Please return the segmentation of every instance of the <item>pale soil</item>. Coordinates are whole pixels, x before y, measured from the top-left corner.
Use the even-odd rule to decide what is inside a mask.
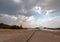
[[[33,32],[34,31],[29,30],[31,31],[27,30],[13,30],[9,29],[11,30],[7,29],[0,29],[0,42],[23,42],[27,41],[27,40]]]
[[[53,32],[41,31],[36,31],[34,35],[29,41],[30,42],[60,42],[60,32]]]
[[[60,31],[56,32],[50,32],[46,31],[34,30],[35,31],[31,30],[19,30],[7,29],[0,29],[0,42],[60,42]]]

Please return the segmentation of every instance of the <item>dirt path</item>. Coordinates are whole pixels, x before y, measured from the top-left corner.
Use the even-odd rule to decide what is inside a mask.
[[[60,42],[60,35],[56,35],[56,33],[49,32],[45,31],[41,31],[35,30],[36,31],[26,30],[0,30],[0,42]],[[58,31],[58,33],[59,33],[59,32]]]
[[[60,42],[60,36],[59,35],[55,35],[51,33],[43,31],[36,31],[34,36],[28,41],[31,42]]]
[[[5,42],[28,42],[28,41],[31,37],[33,35],[34,31],[32,32],[24,33],[20,35],[17,37],[15,37],[11,39],[4,41]]]
[[[0,30],[0,42],[27,42],[31,36],[34,32],[35,31],[27,30]]]

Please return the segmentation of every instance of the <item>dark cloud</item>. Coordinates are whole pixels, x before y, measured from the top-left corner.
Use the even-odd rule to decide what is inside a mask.
[[[16,14],[19,9],[20,9],[20,5],[15,3],[11,0],[0,0],[0,13],[9,14]]]
[[[21,2],[20,3],[17,3],[12,0],[0,0],[0,22],[4,22],[4,23],[11,23],[11,22],[14,23],[14,22],[18,22],[19,23],[20,21],[25,21],[26,19],[23,19],[27,17],[29,18],[30,16],[33,16],[35,13],[33,11],[31,11],[34,7],[39,6],[42,8],[43,11],[46,11],[47,10],[49,11],[49,10],[53,10],[53,12],[52,13],[57,12],[57,11],[60,11],[60,0],[21,0]],[[16,16],[17,17],[17,20],[14,20],[14,16]],[[7,17],[6,16],[4,17],[5,14],[7,14],[9,16]],[[18,17],[20,15],[20,17]],[[11,17],[11,16],[13,16]],[[25,17],[23,18],[23,17]],[[22,16],[22,17],[21,17]],[[22,19],[21,19],[22,18]]]
[[[9,17],[2,17],[4,16],[0,17],[0,23],[5,23],[10,24],[8,23],[14,22],[14,19],[13,19]]]
[[[60,11],[60,0],[52,0],[48,3],[47,1],[46,5],[42,5],[44,6],[44,9],[49,10],[54,10],[56,13],[56,11]]]
[[[22,0],[22,2],[20,3],[16,3],[12,0],[0,0],[0,13],[12,15],[14,15],[18,13],[18,11],[24,9],[28,11],[32,8],[36,6],[36,4],[40,1],[41,3],[41,0]],[[30,13],[28,14],[29,13],[25,14],[22,13],[22,15],[28,15],[26,16],[30,15]],[[32,15],[32,14],[31,13],[31,15]]]
[[[30,12],[29,13],[30,9],[32,9],[34,7],[40,5],[38,6],[43,7],[41,8],[46,10],[47,8],[47,10],[54,9],[57,11],[58,9],[60,12],[60,0],[50,0],[52,1],[46,0],[21,0],[21,3],[17,3],[12,0],[0,0],[0,13],[12,15],[17,15],[15,14],[19,15],[17,14],[21,15],[30,16],[33,14]],[[23,13],[17,11],[22,11],[22,9],[26,10],[27,12],[28,13],[21,12]]]
[[[36,6],[38,2],[42,2],[42,0],[23,0],[24,5],[26,9],[30,9]]]

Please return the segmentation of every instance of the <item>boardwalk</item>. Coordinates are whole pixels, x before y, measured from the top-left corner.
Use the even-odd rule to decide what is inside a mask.
[[[60,42],[60,35],[52,34],[54,33],[44,31],[40,31],[34,30],[35,31],[27,30],[21,30],[23,31],[19,30],[6,30],[4,31],[0,30],[0,42]]]

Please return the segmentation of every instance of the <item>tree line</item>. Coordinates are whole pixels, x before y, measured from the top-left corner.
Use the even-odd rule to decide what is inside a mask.
[[[13,26],[2,23],[0,23],[0,29],[23,29],[22,25],[19,26],[15,25],[11,25]]]

